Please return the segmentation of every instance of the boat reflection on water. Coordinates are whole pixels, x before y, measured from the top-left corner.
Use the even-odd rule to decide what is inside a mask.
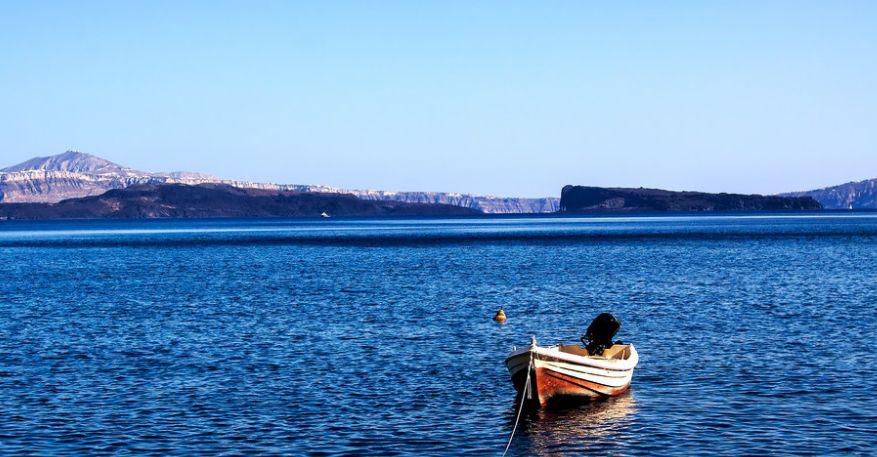
[[[539,455],[580,455],[584,452],[595,452],[620,451],[632,435],[631,428],[636,410],[634,392],[630,391],[619,396],[564,408],[536,409],[526,411],[519,430],[520,438],[516,437],[518,454]]]

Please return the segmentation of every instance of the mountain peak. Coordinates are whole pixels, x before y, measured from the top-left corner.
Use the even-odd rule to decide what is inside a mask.
[[[96,156],[78,151],[72,150],[68,150],[63,153],[51,156],[34,158],[13,166],[5,168],[0,171],[5,172],[14,172],[32,170],[59,171],[63,171],[87,174],[103,174],[112,173],[122,175],[127,175],[135,172],[135,171]]]

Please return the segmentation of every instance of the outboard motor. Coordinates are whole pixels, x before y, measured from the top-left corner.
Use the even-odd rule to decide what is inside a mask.
[[[602,313],[593,320],[587,329],[585,335],[581,337],[581,341],[585,346],[589,354],[598,356],[603,354],[604,350],[613,345],[612,339],[620,328],[621,324],[614,316],[608,313]]]

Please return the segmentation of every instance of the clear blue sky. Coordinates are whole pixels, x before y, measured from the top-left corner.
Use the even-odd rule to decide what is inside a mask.
[[[0,2],[0,165],[77,148],[141,170],[199,170],[230,178],[400,190],[435,190],[527,196],[558,195],[562,184],[657,187],[670,189],[769,193],[817,187],[877,176],[877,1],[632,2],[421,2],[21,2]]]

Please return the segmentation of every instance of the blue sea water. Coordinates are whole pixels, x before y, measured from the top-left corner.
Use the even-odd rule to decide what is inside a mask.
[[[576,341],[594,315],[609,310],[623,322],[619,338],[635,344],[641,357],[630,392],[615,399],[559,410],[526,412],[512,445],[513,455],[869,455],[877,451],[877,214],[831,213],[814,215],[340,220],[277,220],[0,222],[0,454],[67,455],[134,454],[257,455],[500,455],[515,418],[514,392],[502,360],[534,334],[541,344]],[[501,305],[510,319],[503,327],[490,320]]]

